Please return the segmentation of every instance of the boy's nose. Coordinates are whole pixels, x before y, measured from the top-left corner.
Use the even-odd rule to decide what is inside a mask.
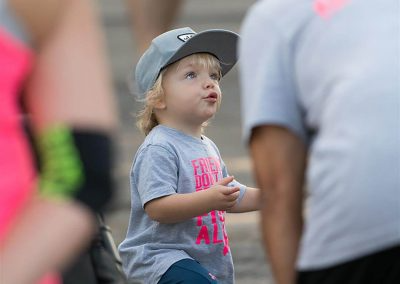
[[[211,88],[213,88],[215,85],[214,79],[213,81],[211,78],[206,78],[204,82],[204,87],[208,89]]]

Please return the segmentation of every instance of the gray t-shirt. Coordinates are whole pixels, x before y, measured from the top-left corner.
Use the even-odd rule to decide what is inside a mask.
[[[308,145],[307,192],[305,225],[301,244],[298,266],[300,270],[322,268],[338,264],[400,243],[400,146],[399,29],[399,0],[356,0],[342,1],[320,0],[266,0],[257,2],[250,10],[243,23],[240,47],[240,61],[244,139],[248,141],[251,130],[258,125],[280,125],[298,135]]]
[[[174,194],[184,194],[207,189],[223,177],[228,176],[227,169],[215,144],[208,137],[196,138],[173,129],[158,124],[149,134],[138,150],[134,159],[130,177],[131,185],[131,212],[127,235],[124,241],[120,244],[119,249],[123,262],[124,269],[130,279],[141,281],[145,283],[157,283],[161,277],[171,265],[182,259],[191,258],[197,261],[216,277],[219,283],[234,283],[234,271],[225,224],[225,211],[213,211],[180,223],[170,224],[162,224],[149,218],[143,208],[145,204],[153,199]],[[245,187],[236,181],[230,185],[238,185],[241,190],[238,203],[245,193]]]

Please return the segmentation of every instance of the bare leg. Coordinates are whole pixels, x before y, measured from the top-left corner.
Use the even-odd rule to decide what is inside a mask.
[[[69,263],[76,254],[83,249],[89,240],[94,230],[93,220],[89,212],[75,204],[68,202],[59,202],[44,200],[36,198],[31,200],[17,220],[10,233],[2,245],[0,251],[0,282],[18,284],[34,283],[40,279],[44,274],[50,271],[57,271]]]
[[[179,12],[182,5],[182,0],[125,0],[130,11],[133,35],[137,39],[139,52],[142,53],[146,50],[153,38],[168,30],[172,27],[177,15]]]

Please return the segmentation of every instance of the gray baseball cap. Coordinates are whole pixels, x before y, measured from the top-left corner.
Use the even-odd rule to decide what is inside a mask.
[[[208,30],[198,33],[187,27],[169,31],[160,35],[153,40],[150,46],[142,56],[136,66],[135,78],[139,93],[137,95],[138,99],[143,99],[148,90],[153,86],[161,70],[167,66],[187,56],[197,53],[209,53],[213,55],[220,61],[222,70],[222,77],[235,65],[237,58],[237,43],[239,36],[235,33],[230,31],[218,29]]]

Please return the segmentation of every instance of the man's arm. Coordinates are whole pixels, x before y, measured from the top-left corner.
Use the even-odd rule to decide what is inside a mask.
[[[261,190],[262,207],[261,212],[261,219],[264,245],[270,261],[275,280],[279,284],[290,284],[295,283],[295,264],[298,252],[299,242],[302,229],[302,202],[303,196],[302,192],[306,159],[306,148],[303,142],[291,132],[284,128],[272,126],[264,126],[253,129],[250,145],[251,154],[254,164],[256,178],[258,185]]]

